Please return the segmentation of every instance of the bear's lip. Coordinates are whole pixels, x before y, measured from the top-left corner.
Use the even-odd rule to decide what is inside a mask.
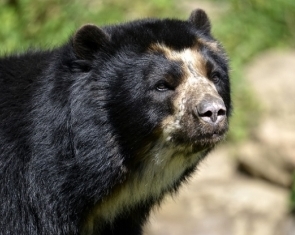
[[[196,153],[204,150],[213,148],[216,145],[224,139],[227,132],[227,128],[223,129],[218,129],[208,132],[189,137],[188,136],[176,135],[175,134],[171,140],[176,146],[187,146],[187,152],[189,148],[192,152]]]
[[[228,130],[227,126],[223,128],[217,128],[207,132],[199,134],[196,136],[192,138],[193,145],[208,147],[208,148],[213,147],[224,139]]]
[[[211,132],[200,135],[201,138],[207,138],[211,139],[218,138],[225,135],[225,134],[227,130],[225,129],[221,129],[223,130],[215,130]]]
[[[208,140],[210,142],[218,142],[222,139],[223,139],[227,131],[227,128],[223,129],[214,130],[211,132],[205,133],[198,136],[197,138],[200,138],[202,140]]]
[[[225,132],[224,134],[216,133],[212,133],[210,136],[209,134],[205,136],[200,136],[191,143],[193,151],[193,152],[197,152],[212,148],[220,142],[225,139]]]
[[[223,138],[226,133],[227,133],[228,129],[228,125],[224,125],[222,126],[210,126],[210,128],[205,128],[200,131],[200,133],[198,132],[196,133],[195,138],[195,140],[193,136],[192,138],[194,141],[203,140],[209,140],[214,141],[215,139],[219,140],[217,139]]]

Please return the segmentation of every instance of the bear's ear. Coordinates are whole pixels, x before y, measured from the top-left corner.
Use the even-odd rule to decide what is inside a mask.
[[[87,24],[78,29],[73,38],[73,45],[75,52],[79,58],[88,60],[92,60],[94,58],[94,54],[100,50],[109,40],[108,36],[103,30],[96,26],[91,24]]]
[[[203,31],[207,34],[210,34],[211,30],[211,26],[210,21],[206,13],[201,9],[197,9],[193,11],[192,12],[188,20],[190,22],[196,26],[199,29]]]

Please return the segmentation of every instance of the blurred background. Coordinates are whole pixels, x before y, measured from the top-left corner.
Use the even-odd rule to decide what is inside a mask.
[[[234,111],[231,120],[231,129],[226,141],[204,160],[188,184],[184,185],[177,194],[167,198],[163,206],[155,210],[145,229],[145,235],[295,235],[295,87],[295,0],[289,0],[181,0],[153,0],[149,1],[139,0],[89,0],[79,1],[57,0],[0,0],[0,55],[15,52],[22,52],[29,48],[52,48],[66,42],[70,35],[84,23],[93,23],[100,25],[110,24],[145,17],[174,17],[186,19],[194,8],[202,8],[208,13],[213,25],[212,34],[221,41],[228,52],[231,62],[232,96],[234,104]]]

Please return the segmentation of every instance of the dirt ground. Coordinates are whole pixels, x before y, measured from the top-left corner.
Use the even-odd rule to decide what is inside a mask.
[[[289,214],[290,187],[292,180],[292,173],[295,169],[295,51],[268,51],[256,57],[245,69],[247,85],[251,86],[262,109],[262,118],[250,139],[236,146],[222,145],[206,158],[189,182],[181,188],[178,194],[167,198],[164,204],[153,213],[145,229],[145,235],[286,235],[295,235],[295,218]],[[211,15],[215,15],[226,6],[213,6],[204,1],[198,1],[198,7],[205,9]],[[193,9],[196,5],[187,4],[187,9]]]

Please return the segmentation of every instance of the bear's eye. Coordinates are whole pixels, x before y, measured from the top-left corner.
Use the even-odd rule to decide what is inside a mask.
[[[211,75],[211,80],[216,84],[218,84],[220,81],[221,76],[219,72],[213,72]]]
[[[157,91],[163,91],[172,90],[172,87],[165,81],[161,81],[157,83],[155,87]]]

